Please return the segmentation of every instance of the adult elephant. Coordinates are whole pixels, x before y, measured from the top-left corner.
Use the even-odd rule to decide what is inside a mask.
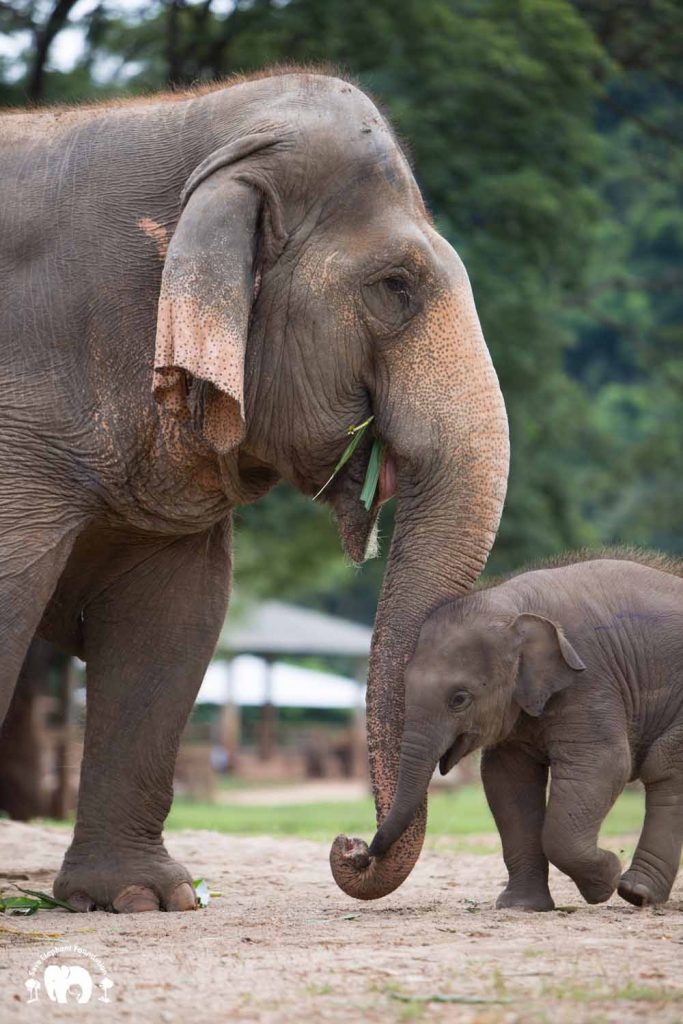
[[[403,670],[424,617],[435,604],[469,588],[481,570],[496,533],[506,487],[508,440],[504,406],[461,261],[431,225],[410,170],[388,125],[367,97],[344,80],[296,71],[242,81],[227,87],[111,105],[10,115],[1,119],[2,222],[0,408],[0,673],[3,715],[34,631],[87,661],[87,725],[77,824],[54,891],[82,909],[101,907],[124,911],[192,908],[195,901],[186,870],[168,857],[160,835],[170,805],[177,744],[220,630],[230,591],[230,509],[261,496],[281,477],[312,496],[328,478],[348,439],[346,429],[374,414],[374,428],[386,447],[378,498],[369,513],[358,500],[371,445],[368,437],[324,496],[335,512],[345,550],[361,561],[382,500],[398,493],[397,522],[375,633],[369,685],[369,746],[379,815],[390,808],[397,773],[403,710]],[[424,812],[382,861],[367,864],[352,841],[336,841],[334,873],[348,891],[364,897],[383,895],[402,881],[420,852]]]

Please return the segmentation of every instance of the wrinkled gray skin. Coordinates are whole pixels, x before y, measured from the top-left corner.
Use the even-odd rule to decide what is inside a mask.
[[[13,819],[25,821],[37,816],[54,814],[56,809],[51,807],[44,785],[43,747],[44,743],[44,713],[40,707],[50,690],[51,677],[56,676],[60,686],[63,682],[67,659],[44,641],[36,639],[31,645],[20,674],[10,706],[0,729],[0,809]]]
[[[623,557],[603,553],[583,562],[528,572],[439,608],[425,623],[406,677],[406,720],[397,793],[393,806],[369,849],[380,857],[395,841],[421,801],[437,762],[443,774],[473,749],[484,747],[482,774],[487,797],[501,835],[509,880],[496,905],[542,911],[554,906],[548,887],[548,861],[571,877],[588,903],[607,901],[617,887],[621,897],[640,907],[667,900],[680,863],[683,829],[683,566],[658,557],[628,552]],[[618,857],[596,846],[601,823],[627,782],[640,778],[646,787],[646,819],[631,866],[622,876]]]
[[[202,92],[118,105],[0,117],[0,720],[4,715],[29,642],[35,633],[86,659],[88,700],[85,748],[75,835],[54,889],[80,908],[102,907],[122,911],[194,907],[188,872],[168,857],[160,835],[170,805],[176,747],[224,619],[230,584],[230,516],[233,506],[256,499],[283,477],[311,497],[325,483],[347,442],[346,429],[374,413],[377,432],[388,448],[378,497],[398,496],[397,524],[375,633],[369,682],[368,725],[371,767],[380,821],[393,797],[403,716],[403,672],[425,615],[446,597],[472,587],[495,537],[506,487],[508,442],[504,407],[461,262],[429,222],[412,174],[385,121],[367,97],[340,79],[294,72]],[[418,857],[426,820],[424,806],[391,854],[365,870],[338,839],[331,862],[346,890],[370,899],[396,888]],[[380,501],[367,514],[359,500],[371,442],[368,436],[325,496],[335,513],[345,548],[355,561],[363,558]]]

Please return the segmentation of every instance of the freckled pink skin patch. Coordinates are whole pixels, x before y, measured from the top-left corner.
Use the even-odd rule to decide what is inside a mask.
[[[168,249],[169,241],[167,229],[152,219],[147,217],[141,217],[137,222],[138,226],[143,232],[147,236],[154,241],[160,261],[163,262],[166,257]]]
[[[240,442],[244,435],[243,404],[243,372],[245,339],[215,315],[189,296],[162,294],[159,304],[154,377],[154,392],[157,399],[171,413],[181,419],[187,419],[185,372],[215,385],[208,397],[204,418],[204,437],[220,453],[228,452]]]

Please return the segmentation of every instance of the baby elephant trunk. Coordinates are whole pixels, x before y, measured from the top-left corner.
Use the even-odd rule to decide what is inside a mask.
[[[402,742],[397,787],[389,813],[378,829],[369,849],[370,856],[381,857],[399,839],[409,825],[426,796],[429,784],[441,753],[440,737],[432,732],[406,730]]]

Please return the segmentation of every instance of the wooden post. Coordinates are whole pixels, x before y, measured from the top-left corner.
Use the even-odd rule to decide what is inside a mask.
[[[73,745],[75,721],[74,693],[77,686],[76,664],[73,658],[69,658],[66,664],[59,674],[58,715],[60,734],[55,747],[57,783],[53,799],[53,816],[58,819],[67,819],[75,809],[76,797],[74,788],[71,784],[72,763],[75,753]]]
[[[227,753],[228,757],[228,771],[232,773],[236,771],[238,766],[241,741],[241,714],[239,706],[235,702],[235,698],[232,674],[233,668],[231,661],[228,666],[228,691],[226,695],[226,700],[222,708],[219,729],[219,741]]]
[[[353,712],[352,731],[352,750],[353,778],[368,778],[368,766],[365,707],[359,695],[359,700]],[[366,683],[368,666],[367,658],[357,664],[356,673],[359,689]]]
[[[272,759],[276,745],[277,711],[272,701],[272,678],[273,660],[271,656],[266,656],[264,660],[265,668],[265,687],[264,702],[262,707],[259,734],[259,759],[264,762]]]

